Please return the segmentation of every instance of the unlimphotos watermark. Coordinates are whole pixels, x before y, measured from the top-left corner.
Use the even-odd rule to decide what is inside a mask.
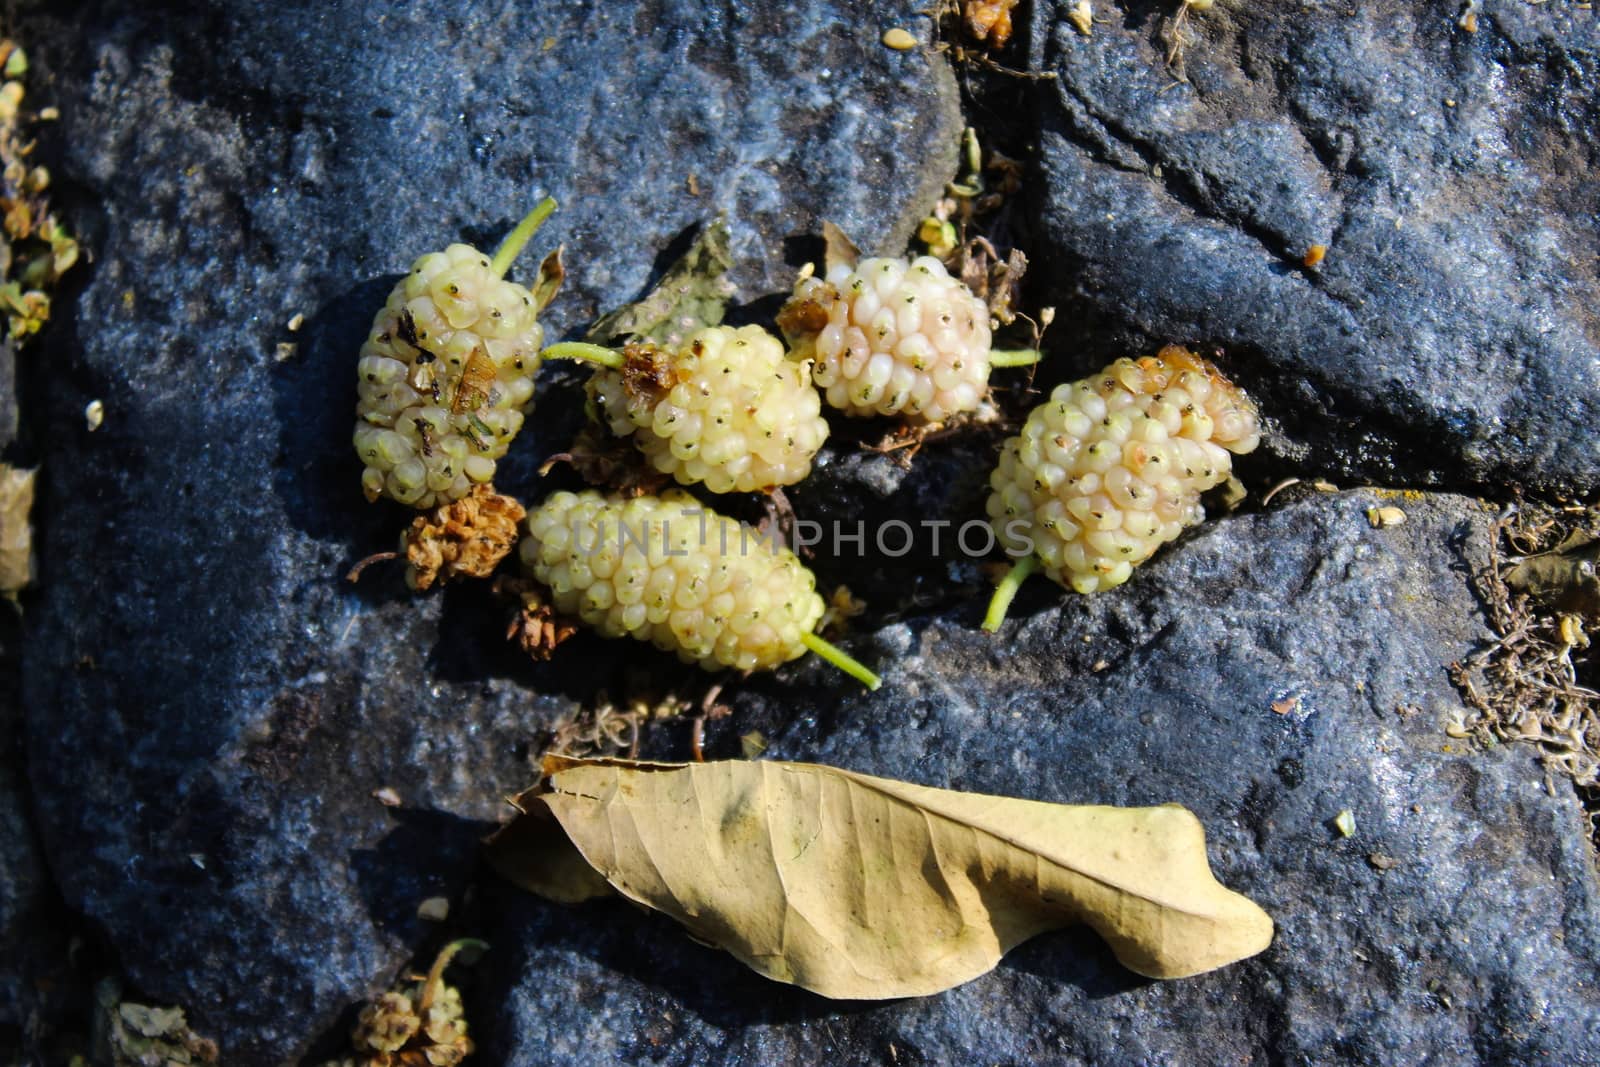
[[[798,518],[793,522],[791,550],[815,549],[829,558],[862,557],[872,554],[896,559],[919,553],[935,558],[954,550],[966,558],[981,559],[989,557],[999,548],[1012,558],[1032,556],[1035,546],[1027,520],[1015,519],[1005,525],[1007,543],[1002,545],[989,520],[974,519],[959,523],[947,519],[891,520],[869,524],[865,519],[822,522]],[[661,519],[635,524],[621,522],[598,529],[575,522],[570,529],[569,549],[587,557],[605,552],[625,553],[630,546],[649,556],[654,552],[667,557],[684,557],[714,548],[718,554],[778,553],[784,545],[773,526],[763,531],[746,524],[711,520],[720,518],[706,509],[686,506],[680,511],[681,520]]]

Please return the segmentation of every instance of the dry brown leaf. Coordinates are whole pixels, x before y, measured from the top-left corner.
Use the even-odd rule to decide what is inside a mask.
[[[1506,571],[1505,582],[1513,592],[1531,596],[1541,607],[1552,610],[1580,613],[1600,620],[1600,540],[1584,531],[1575,531],[1554,549],[1524,558]]]
[[[611,886],[584,858],[574,846],[550,810],[542,801],[525,806],[519,797],[516,803],[525,811],[494,836],[492,854],[495,865],[502,875],[519,886],[558,903],[576,904],[594,898],[614,895]]]
[[[695,937],[725,949],[763,975],[836,998],[879,999],[937,993],[988,972],[1008,949],[1041,932],[1081,921],[1101,933],[1124,966],[1149,977],[1176,978],[1207,971],[1260,952],[1272,941],[1273,922],[1256,904],[1216,883],[1207,863],[1202,826],[1192,813],[1175,805],[1147,808],[1071,806],[930,788],[811,764],[733,761],[681,765],[547,757],[547,784],[517,799],[531,821],[541,806],[554,816],[583,857],[621,894],[678,919]],[[502,873],[537,891],[539,879],[525,877],[533,859],[502,836],[493,850]]]
[[[550,304],[564,283],[565,271],[563,258],[564,244],[546,255],[540,266],[537,279],[531,290],[531,294],[536,310],[541,311]]]
[[[36,470],[22,470],[0,463],[0,595],[14,598],[31,581],[33,573],[30,514],[33,502]]]
[[[825,246],[824,267],[823,273],[824,277],[839,265],[846,265],[853,270],[862,257],[861,251],[845,232],[833,222],[823,220],[821,230]]]
[[[704,227],[684,256],[669,267],[658,284],[640,300],[603,315],[589,330],[586,340],[600,345],[620,340],[645,340],[667,347],[679,347],[700,328],[721,325],[728,301],[736,289],[726,276],[733,265],[726,222],[719,217]]]

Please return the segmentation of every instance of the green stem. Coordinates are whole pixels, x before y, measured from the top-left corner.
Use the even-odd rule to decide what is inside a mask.
[[[992,633],[998,631],[1016,594],[1024,581],[1038,569],[1039,562],[1036,556],[1030,555],[1017,560],[1008,572],[997,585],[982,624],[982,630]]]
[[[603,346],[582,342],[563,342],[549,346],[542,351],[541,359],[571,359],[592,363],[619,370],[624,367],[626,360],[623,354]]]
[[[802,635],[802,641],[807,648],[837,668],[859,681],[871,690],[877,690],[881,684],[880,677],[841,649],[817,635],[810,633]]]
[[[557,207],[556,200],[547,196],[525,217],[502,242],[491,259],[491,271],[494,277],[501,278],[544,222]]]
[[[1030,349],[1019,350],[991,350],[989,358],[991,367],[1014,367],[1031,365],[1040,361],[1042,355],[1041,351]]]

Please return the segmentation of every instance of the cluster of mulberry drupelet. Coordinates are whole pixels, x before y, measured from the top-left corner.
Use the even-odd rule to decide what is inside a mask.
[[[607,637],[631,636],[676,653],[687,662],[746,670],[773,667],[805,653],[804,639],[823,615],[824,604],[815,591],[815,578],[790,551],[753,540],[751,528],[714,513],[680,490],[623,500],[590,490],[554,493],[530,514],[520,553],[524,568],[551,591],[557,611],[578,617]]]
[[[1060,386],[1030,414],[1020,434],[1006,441],[992,479],[987,511],[999,542],[1022,560],[998,592],[986,628],[995,629],[1016,585],[1039,565],[1055,582],[1085,594],[1125,583],[1134,567],[1205,516],[1199,495],[1229,478],[1232,454],[1252,451],[1259,442],[1259,420],[1254,403],[1207,361],[1183,348],[1169,345],[1155,357],[1118,360],[1096,376]]]
[[[677,349],[645,343],[628,345],[621,352],[582,343],[557,344],[546,350],[548,358],[575,358],[599,364],[588,385],[588,393],[609,430],[619,438],[630,438],[652,467],[684,485],[703,484],[713,493],[759,492],[803,481],[828,433],[817,392],[806,379],[804,365],[787,358],[780,341],[757,326],[701,328]]]
[[[822,278],[804,275],[777,319],[798,358],[812,361],[812,374],[831,406],[853,416],[893,415],[912,423],[934,423],[977,410],[985,397],[991,368],[1035,362],[1037,352],[992,352],[990,309],[936,259],[927,255],[911,261],[889,258],[867,258],[855,265],[837,264]]]
[[[587,387],[594,411],[610,433],[631,443],[655,470],[714,492],[766,492],[804,480],[828,432],[814,380],[830,404],[850,415],[894,414],[913,424],[940,422],[980,407],[992,367],[1033,362],[1039,354],[993,352],[988,307],[934,259],[867,259],[831,268],[826,278],[803,275],[778,319],[793,351],[758,327],[706,327],[675,348],[640,342],[615,350],[579,342],[540,348],[539,303],[527,289],[502,280],[505,269],[554,205],[546,200],[490,259],[462,244],[423,258],[395,289],[362,350],[357,448],[366,464],[362,484],[370,499],[385,495],[423,509],[481,495],[478,510],[513,515],[516,503],[485,488],[533,396],[533,378],[542,358],[575,358],[598,365]],[[1199,494],[1228,478],[1232,453],[1249,452],[1260,438],[1255,406],[1206,360],[1170,346],[1154,358],[1119,360],[1097,376],[1058,387],[1002,450],[987,510],[999,540],[1019,562],[997,590],[985,627],[995,629],[1022,579],[1039,566],[1062,585],[1087,594],[1126,582],[1134,566],[1203,517]],[[766,669],[813,651],[875,688],[877,677],[812,633],[824,613],[811,571],[749,527],[704,508],[682,492],[629,498],[592,491],[554,494],[529,515],[520,553],[525,572],[550,591],[554,611],[580,618],[603,634],[648,640],[708,669]],[[433,572],[476,574],[491,569],[509,545],[442,511],[414,540],[437,526],[454,538],[449,545],[407,545],[410,557],[427,548]]]
[[[547,198],[516,228],[492,258],[463,243],[419,258],[375,318],[360,355],[355,447],[363,462],[362,487],[370,501],[384,495],[419,509],[464,498],[474,486],[488,484],[532,401],[544,332],[536,319],[541,308],[529,289],[503,279],[507,267],[556,205]]]
[[[712,511],[681,490],[629,498],[590,490],[555,493],[530,513],[520,555],[524,571],[551,591],[556,612],[577,617],[607,637],[629,636],[652,643],[706,669],[768,670],[812,650],[873,690],[881,683],[875,674],[813,632],[825,611],[813,573],[792,553],[752,527]]]

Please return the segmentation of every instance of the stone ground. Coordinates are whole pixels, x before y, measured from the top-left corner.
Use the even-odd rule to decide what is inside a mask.
[[[1167,7],[1106,5],[1088,39],[1037,0],[1003,60],[1058,76],[1026,82],[877,41],[890,24],[930,32],[911,4],[633,2],[538,7],[486,4],[151,5],[104,1],[69,12],[25,4],[16,19],[35,59],[30,92],[62,109],[42,148],[92,259],[42,343],[17,370],[24,421],[12,453],[41,461],[40,584],[3,640],[21,655],[19,688],[0,703],[0,959],[0,1049],[71,1013],[40,988],[71,986],[71,960],[107,960],[147,1002],[181,1003],[230,1064],[314,1063],[335,1051],[357,1003],[452,935],[484,936],[494,947],[463,979],[483,1063],[995,1062],[1594,1063],[1600,1042],[1600,886],[1578,799],[1522,749],[1468,749],[1442,732],[1460,705],[1443,669],[1490,637],[1470,576],[1485,563],[1490,494],[1595,490],[1600,323],[1581,293],[1597,280],[1596,187],[1600,29],[1570,5],[1491,4],[1470,35],[1439,5],[1385,0],[1359,10],[1218,7],[1188,20],[1182,84],[1166,68]],[[896,250],[954,169],[962,121],[990,131],[1026,164],[1026,188],[995,225],[1034,260],[1028,302],[1058,308],[1038,389],[1168,340],[1212,347],[1270,415],[1270,445],[1238,466],[1251,498],[1162,553],[1121,590],[1084,600],[1037,579],[996,638],[977,631],[989,581],[957,552],[818,556],[817,570],[868,600],[848,647],[886,676],[870,696],[813,661],[729,687],[710,753],[736,756],[741,733],[765,733],[772,754],[948,786],[1066,801],[1187,804],[1206,824],[1216,873],[1274,914],[1279,938],[1261,957],[1196,979],[1160,984],[1133,978],[1079,931],[1039,938],[966,987],[917,1001],[839,1005],[757,979],[662,921],[613,902],[566,910],[522,895],[481,868],[476,843],[527,779],[543,731],[603,690],[701,693],[704,679],[658,654],[582,637],[537,666],[499,641],[503,618],[480,587],[413,598],[391,570],[345,586],[348,565],[391,542],[405,515],[360,499],[350,433],[353,355],[383,294],[415,255],[462,238],[489,245],[543,193],[563,202],[534,251],[566,243],[571,275],[546,324],[559,337],[640,292],[699,222],[729,217],[745,319],[761,320],[829,218],[874,250]],[[979,517],[998,428],[930,443],[908,469],[859,447],[885,429],[839,424],[813,480],[790,494],[801,517],[824,521]],[[501,487],[537,499],[539,459],[563,447],[583,417],[575,375],[551,374]],[[1371,489],[1263,491],[1285,475],[1426,490],[1397,496]],[[651,755],[683,758],[687,727],[667,722],[648,735]],[[438,894],[456,902],[445,930],[416,918],[417,903]],[[1026,411],[1025,374],[996,377],[1003,410]],[[1364,514],[1373,503],[1404,506],[1407,524],[1375,531]],[[81,410],[96,397],[108,415],[91,435]],[[1321,269],[1299,265],[1316,243],[1330,246]]]

